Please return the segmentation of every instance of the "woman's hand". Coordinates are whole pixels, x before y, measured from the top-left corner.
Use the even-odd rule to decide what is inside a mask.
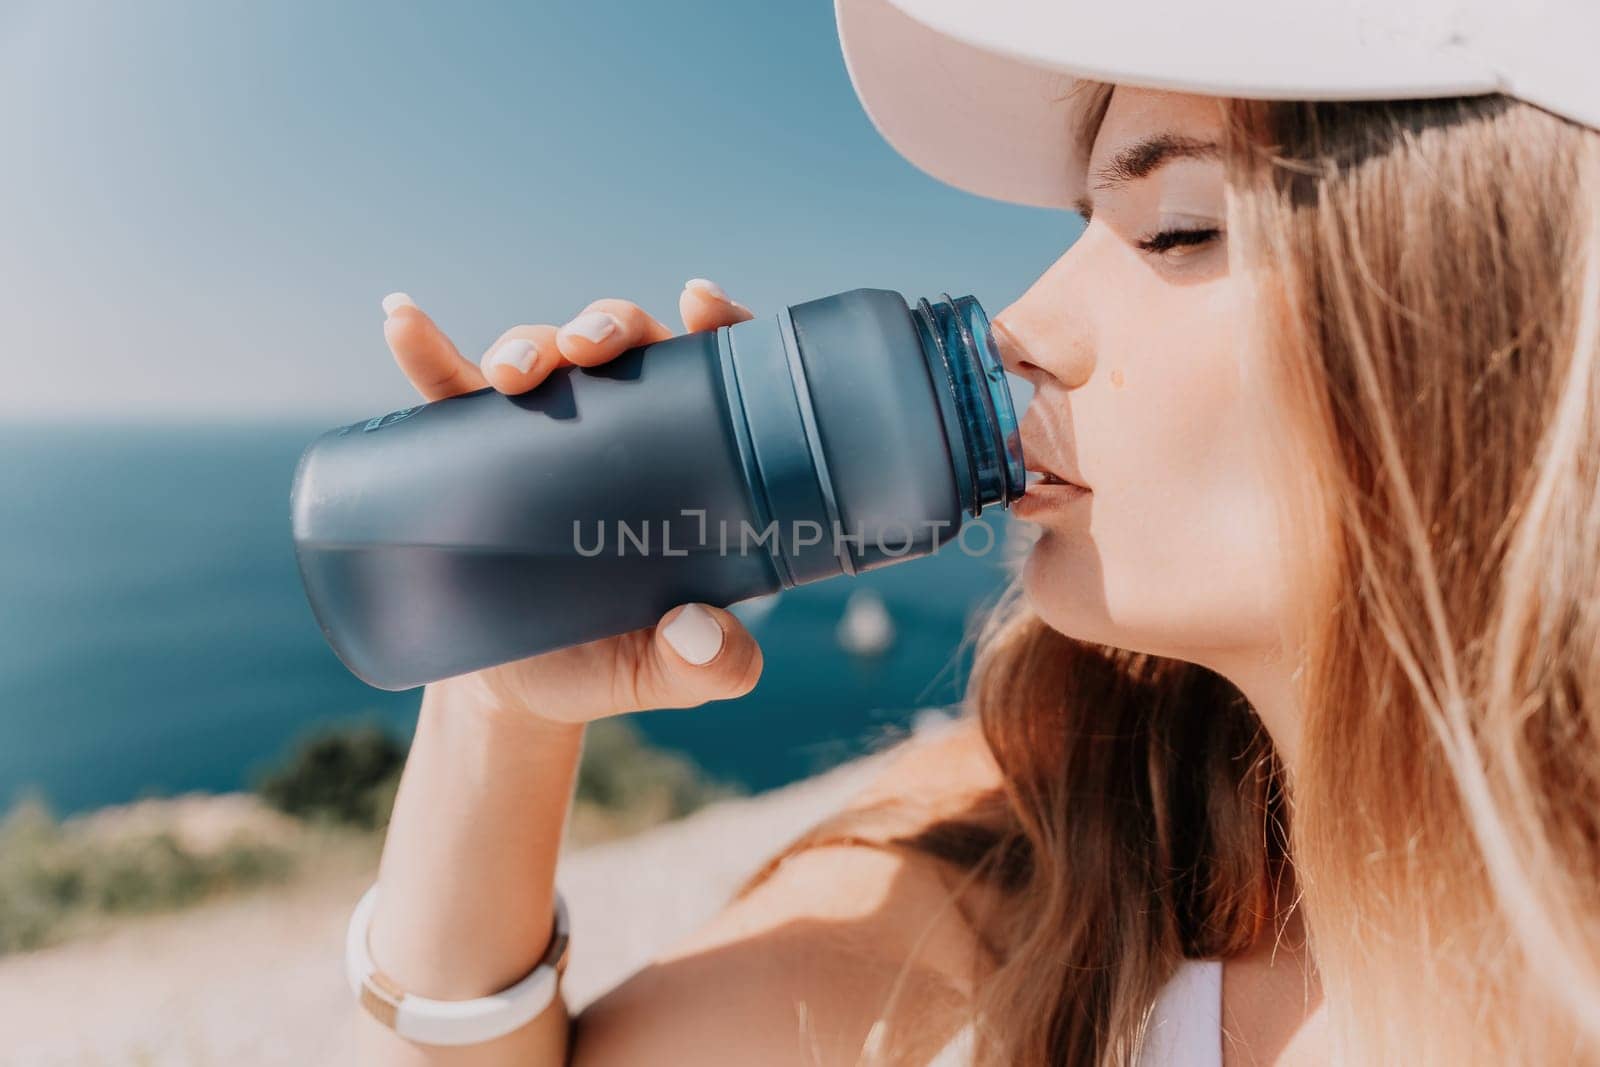
[[[636,710],[690,706],[745,694],[753,688],[762,670],[762,653],[751,635],[729,611],[709,606],[692,604],[671,610],[655,626],[548,653],[434,684],[453,703],[523,710],[554,721],[578,723]],[[385,337],[400,367],[426,400],[433,401],[491,386],[505,394],[520,394],[536,387],[561,365],[595,366],[609,361],[627,349],[673,336],[673,332],[634,303],[618,299],[597,299],[565,325],[518,325],[504,332],[476,364],[464,358],[444,332],[403,293],[385,297]],[[693,333],[747,320],[754,315],[709,281],[693,279],[680,295],[679,308],[686,329]]]

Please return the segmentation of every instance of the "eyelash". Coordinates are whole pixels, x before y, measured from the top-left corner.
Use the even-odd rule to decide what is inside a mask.
[[[1221,235],[1220,229],[1213,227],[1187,229],[1177,228],[1159,231],[1146,236],[1135,242],[1136,247],[1149,254],[1158,255],[1177,249],[1198,247],[1209,243]]]

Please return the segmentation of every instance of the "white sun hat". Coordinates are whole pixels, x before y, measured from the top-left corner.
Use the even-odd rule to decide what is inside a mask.
[[[882,136],[912,163],[947,184],[996,199],[1047,207],[1069,207],[1082,191],[1085,167],[1073,129],[1085,99],[1068,93],[1077,78],[1222,96],[1268,99],[1392,99],[1506,93],[1585,125],[1600,126],[1600,0],[1139,0],[834,0],[845,66],[868,115]]]

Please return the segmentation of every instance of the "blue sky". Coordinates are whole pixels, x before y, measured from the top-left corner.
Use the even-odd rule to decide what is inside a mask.
[[[837,46],[829,0],[550,0],[519,4],[13,0],[0,6],[0,127],[8,146],[0,172],[0,417],[355,419],[410,400],[382,345],[380,297],[401,288],[436,316],[473,358],[509,324],[563,320],[598,295],[632,298],[676,326],[676,293],[686,277],[710,276],[758,312],[864,284],[914,295],[972,292],[993,312],[1015,297],[1070,244],[1080,226],[1071,214],[996,203],[945,187],[905,162],[874,132],[852,91]]]

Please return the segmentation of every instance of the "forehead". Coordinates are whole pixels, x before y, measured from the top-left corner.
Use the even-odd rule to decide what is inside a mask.
[[[1171,134],[1203,141],[1220,141],[1224,128],[1224,102],[1220,97],[1118,86],[1112,92],[1105,114],[1096,134],[1090,160],[1091,170],[1120,149],[1155,134]]]

